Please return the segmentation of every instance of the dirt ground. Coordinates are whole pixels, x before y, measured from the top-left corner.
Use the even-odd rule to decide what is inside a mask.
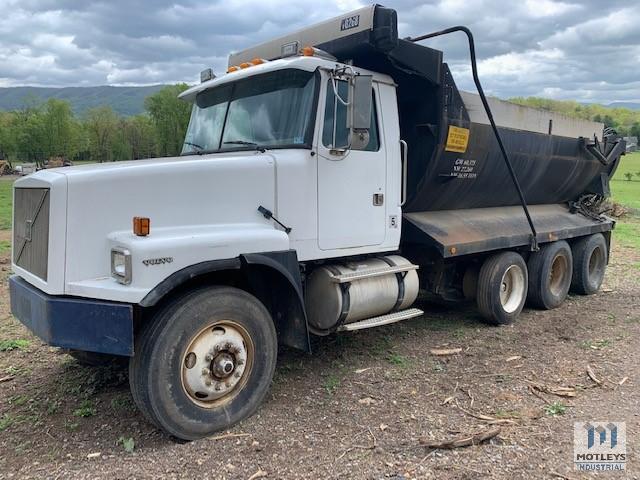
[[[409,479],[414,478],[463,479],[495,478],[524,479],[539,478],[574,479],[591,477],[573,470],[573,421],[626,421],[629,459],[626,473],[600,473],[597,478],[639,478],[640,386],[640,253],[616,245],[602,293],[589,297],[571,296],[561,308],[551,311],[526,310],[516,325],[499,328],[484,326],[471,308],[423,304],[424,317],[381,328],[315,339],[313,356],[290,351],[281,352],[274,382],[265,402],[256,415],[218,436],[190,443],[178,443],[149,425],[134,407],[128,388],[126,369],[117,368],[87,369],[65,354],[43,344],[9,315],[6,277],[10,274],[7,253],[1,258],[0,331],[0,478],[196,478],[200,479],[317,478]],[[500,435],[480,445],[450,450],[425,448],[420,442],[445,440],[499,426]],[[429,352],[435,348],[462,348],[460,353],[440,357]],[[569,386],[575,398],[543,392]],[[588,376],[589,365],[597,382]]]

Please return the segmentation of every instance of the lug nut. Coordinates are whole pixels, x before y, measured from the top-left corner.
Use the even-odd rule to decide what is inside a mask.
[[[221,389],[221,384],[217,383],[216,382],[215,389],[216,391],[220,391]]]
[[[211,386],[212,382],[210,380],[206,380],[205,383],[206,386]]]
[[[208,375],[210,374],[210,370],[207,368],[203,368],[202,373],[202,375]]]
[[[212,355],[211,354],[207,354],[205,357],[205,359],[207,362],[211,362],[213,359]]]
[[[235,378],[239,378],[241,377],[241,373],[238,371],[234,374]]]
[[[237,365],[243,365],[244,363],[244,359],[241,358],[236,361]]]

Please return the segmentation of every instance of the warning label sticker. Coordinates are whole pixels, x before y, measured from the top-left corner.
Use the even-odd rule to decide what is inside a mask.
[[[448,151],[462,153],[466,152],[469,138],[469,129],[454,126],[450,125],[449,127],[447,139],[445,147],[445,151]]]

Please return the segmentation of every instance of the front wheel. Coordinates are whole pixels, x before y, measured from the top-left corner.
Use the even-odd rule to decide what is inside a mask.
[[[141,354],[133,357],[130,364],[130,381],[136,403],[149,419],[170,434],[184,440],[201,438],[228,427],[249,416],[257,409],[268,391],[275,368],[277,353],[277,337],[271,317],[262,303],[247,292],[229,287],[207,287],[189,293],[175,301],[156,315],[150,328],[144,329],[136,351]]]
[[[495,325],[511,324],[516,319],[523,309],[527,295],[528,285],[528,274],[526,265],[522,256],[515,252],[502,252],[489,257],[482,266],[479,273],[476,298],[479,310],[486,322]]]

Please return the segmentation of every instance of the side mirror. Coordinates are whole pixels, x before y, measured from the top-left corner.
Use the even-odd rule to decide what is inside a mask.
[[[350,117],[350,140],[351,148],[356,149],[363,149],[369,144],[370,138],[370,134],[369,130],[371,122],[372,102],[372,75],[355,75],[352,80],[351,97],[348,102],[351,108]]]

